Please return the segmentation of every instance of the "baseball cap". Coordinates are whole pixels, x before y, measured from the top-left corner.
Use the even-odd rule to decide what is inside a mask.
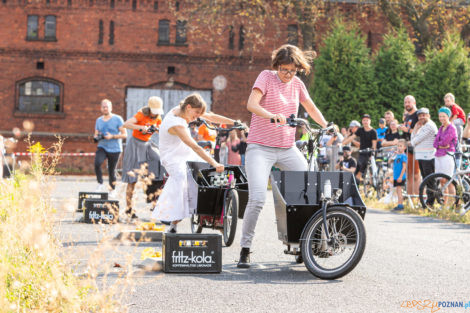
[[[424,107],[422,109],[421,107],[418,111],[417,109],[417,115],[422,114],[429,114],[429,109]]]
[[[367,118],[371,119],[370,115],[368,114],[363,114],[362,119]]]
[[[361,125],[358,121],[354,120],[350,122],[349,127],[360,127]]]
[[[345,151],[351,151],[351,147],[349,146],[343,146],[342,150]]]
[[[160,114],[160,115],[164,114],[163,107],[163,102],[161,98],[157,96],[151,96],[148,101],[148,105],[153,115],[154,114]]]
[[[381,118],[379,120],[379,124],[385,124],[385,119]]]

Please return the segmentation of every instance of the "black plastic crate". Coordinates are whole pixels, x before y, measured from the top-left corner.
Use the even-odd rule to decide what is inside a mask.
[[[86,198],[84,205],[84,223],[117,223],[119,216],[119,201],[115,200],[88,199],[87,199]]]
[[[163,271],[171,273],[220,273],[222,269],[222,239],[220,234],[180,234],[164,233],[162,243],[163,255]]]
[[[220,216],[222,212],[224,193],[227,187],[221,186],[214,186],[211,183],[211,177],[217,171],[208,164],[201,162],[188,162],[188,166],[191,172],[192,177],[198,186],[197,215]],[[243,218],[244,213],[248,199],[248,182],[242,166],[225,166],[225,172],[233,172],[236,181],[235,188],[237,190],[239,199],[239,208],[238,217]]]
[[[82,211],[84,206],[84,201],[87,199],[96,199],[107,200],[108,198],[108,193],[106,192],[79,192],[78,199],[78,204],[77,211]]]

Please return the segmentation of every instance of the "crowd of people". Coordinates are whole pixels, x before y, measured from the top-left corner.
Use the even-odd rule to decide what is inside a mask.
[[[451,176],[460,164],[462,145],[468,143],[470,138],[470,127],[466,120],[464,111],[455,101],[454,94],[448,93],[443,98],[444,105],[438,110],[439,129],[431,117],[429,109],[425,107],[417,108],[416,101],[412,95],[407,95],[404,99],[404,112],[399,121],[391,110],[384,113],[384,117],[379,119],[378,128],[374,129],[371,125],[371,117],[367,113],[362,116],[362,125],[356,120],[351,121],[348,128],[342,128],[341,132],[343,139],[339,141],[342,148],[343,154],[335,168],[354,172],[358,183],[362,182],[364,172],[371,157],[379,148],[394,148],[396,153],[393,163],[393,186],[397,188],[398,204],[393,210],[403,210],[402,188],[406,188],[407,194],[412,196],[418,194],[419,186],[422,179],[431,174],[437,172]],[[351,156],[351,150],[356,151],[357,155],[357,160]],[[427,201],[435,201],[430,196]]]

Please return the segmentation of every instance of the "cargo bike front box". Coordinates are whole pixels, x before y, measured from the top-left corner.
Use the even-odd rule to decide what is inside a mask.
[[[237,220],[243,217],[248,198],[248,182],[242,166],[226,166],[223,175],[232,175],[232,180],[229,184],[219,183],[216,170],[207,163],[199,162],[188,162],[189,178],[193,184],[197,185],[197,206],[195,214],[191,217],[191,230],[195,233],[200,233],[203,228],[223,229],[224,233],[224,242],[226,246],[230,246],[234,239],[236,230]]]

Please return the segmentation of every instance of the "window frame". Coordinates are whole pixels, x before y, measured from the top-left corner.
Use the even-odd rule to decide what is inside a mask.
[[[182,46],[188,45],[187,44],[187,26],[188,22],[185,20],[177,20],[176,27],[176,32],[175,45]],[[180,28],[182,28],[184,33],[184,36],[180,36]]]
[[[26,40],[32,41],[36,41],[39,40],[39,15],[28,15],[27,18],[27,29]],[[36,36],[30,36],[30,19],[32,18],[36,18]]]
[[[170,20],[164,19],[158,21],[158,40],[157,45],[163,45],[167,46],[170,45]],[[164,40],[161,38],[162,32],[161,30],[164,23],[166,24],[167,31],[166,32],[167,40]]]
[[[35,76],[36,77],[30,77],[20,80],[15,83],[15,101],[14,116],[29,116],[33,115],[46,116],[64,116],[63,108],[64,90],[64,84],[61,82],[51,78]],[[59,96],[58,111],[26,111],[20,109],[20,96],[28,96],[26,95],[21,95],[21,87],[29,82],[37,82],[37,81],[49,83],[56,85],[59,89]],[[32,95],[28,97],[52,97],[50,96]]]
[[[57,41],[57,17],[54,15],[46,15],[44,18],[44,41]],[[54,20],[54,36],[47,35],[47,23],[48,18],[53,18]]]

